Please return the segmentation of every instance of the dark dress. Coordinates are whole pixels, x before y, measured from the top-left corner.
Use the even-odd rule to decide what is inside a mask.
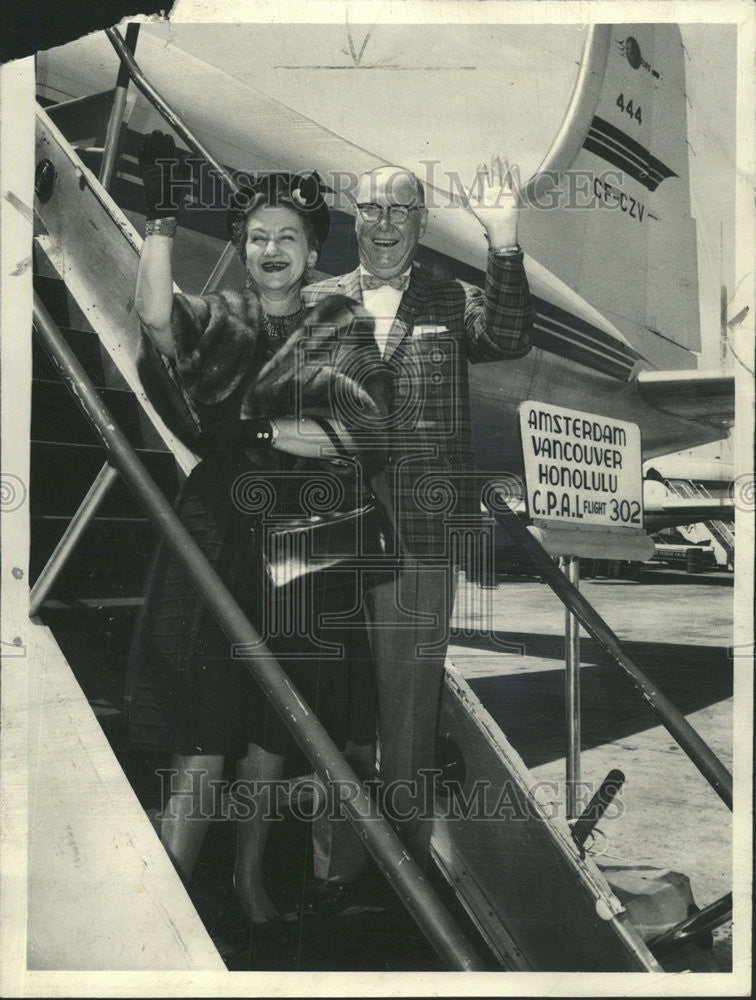
[[[349,570],[331,569],[274,589],[263,569],[261,541],[265,518],[302,515],[301,488],[333,481],[336,467],[322,460],[300,459],[277,450],[231,444],[240,417],[263,413],[291,414],[293,398],[298,415],[329,412],[335,379],[343,394],[345,373],[354,367],[355,351],[366,352],[371,379],[351,388],[360,405],[345,410],[367,412],[373,424],[386,408],[380,367],[370,355],[375,346],[370,321],[360,307],[340,297],[306,313],[294,334],[282,344],[267,337],[250,293],[235,297],[227,293],[205,299],[181,298],[174,307],[174,335],[178,343],[176,371],[188,404],[204,433],[209,429],[224,446],[206,455],[185,481],[175,507],[179,517],[303,697],[337,743],[375,738],[374,678],[357,576]],[[188,754],[245,755],[249,742],[288,756],[293,746],[291,736],[218,625],[203,604],[180,567],[161,542],[154,558],[130,656],[127,701],[131,745]],[[290,350],[297,338],[316,336],[329,346],[315,370],[301,363],[302,353]],[[357,455],[368,474],[381,465],[381,439],[374,435]],[[351,469],[340,469],[344,509],[355,506],[357,488]],[[348,626],[324,622],[323,617],[348,619]],[[264,512],[257,502],[262,494],[268,498]]]

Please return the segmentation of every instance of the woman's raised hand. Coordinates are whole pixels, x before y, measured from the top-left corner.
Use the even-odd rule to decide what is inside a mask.
[[[143,138],[139,152],[139,163],[144,186],[147,214],[146,219],[173,218],[177,216],[182,201],[182,189],[187,187],[188,172],[184,167],[180,166],[173,137],[157,130]]]
[[[146,211],[145,237],[139,263],[135,298],[137,314],[144,330],[159,351],[169,357],[175,357],[176,348],[171,327],[173,296],[172,257],[173,237],[176,231],[176,221],[182,198],[182,189],[187,187],[188,170],[179,165],[174,139],[158,130],[143,138],[139,152],[139,162],[144,184]]]
[[[478,165],[475,179],[468,194],[468,206],[485,228],[492,248],[517,244],[517,231],[521,201],[519,172],[516,165],[510,165],[505,157],[493,156],[490,164],[482,163]]]

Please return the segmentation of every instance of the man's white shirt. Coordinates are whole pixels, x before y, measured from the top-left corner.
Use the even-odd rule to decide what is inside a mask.
[[[375,321],[375,339],[382,357],[384,355],[387,343],[403,292],[387,284],[375,289],[362,289],[363,303],[368,312],[372,315]],[[370,273],[360,264],[360,274],[368,274]],[[402,275],[409,275],[411,271],[411,265]]]

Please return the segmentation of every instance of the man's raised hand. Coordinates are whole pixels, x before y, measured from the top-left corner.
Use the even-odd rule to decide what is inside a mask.
[[[482,163],[478,165],[475,179],[468,195],[468,202],[470,209],[484,227],[492,248],[513,246],[517,244],[517,233],[521,199],[519,171],[516,165],[510,165],[506,158],[498,156],[492,156],[490,164]]]

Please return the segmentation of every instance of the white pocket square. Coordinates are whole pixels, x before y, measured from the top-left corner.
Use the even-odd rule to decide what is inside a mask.
[[[413,337],[431,336],[450,332],[446,326],[434,324],[420,324],[414,326],[412,332]]]

